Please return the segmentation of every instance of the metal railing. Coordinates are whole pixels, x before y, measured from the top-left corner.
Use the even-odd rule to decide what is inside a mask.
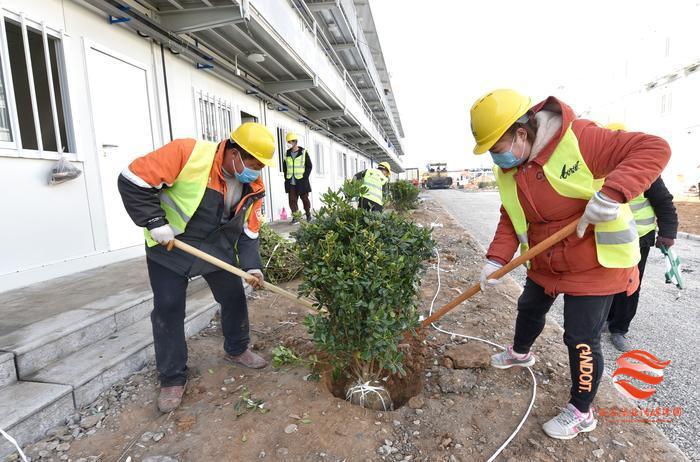
[[[298,13],[304,26],[317,38],[317,42],[330,58],[331,62],[342,76],[346,86],[360,103],[366,115],[370,120],[381,135],[386,145],[385,147],[389,148],[390,138],[384,129],[360,91],[357,87],[352,79],[348,78],[348,72],[335,50],[323,31],[319,26],[312,13],[304,1],[298,2],[305,8],[303,13],[299,8],[297,2],[291,1],[291,3]],[[311,20],[313,24],[310,24],[307,18]],[[389,112],[389,119],[391,122],[391,116]]]

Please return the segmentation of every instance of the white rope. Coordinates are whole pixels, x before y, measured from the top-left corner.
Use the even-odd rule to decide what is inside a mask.
[[[361,407],[364,407],[365,399],[366,396],[374,392],[380,398],[384,411],[388,411],[386,404],[382,395],[379,391],[383,391],[388,394],[387,390],[383,387],[379,386],[372,386],[369,381],[362,383],[358,378],[358,383],[347,390],[346,395],[346,400],[351,402],[352,396],[356,393],[360,393],[360,401],[359,403]]]
[[[1,427],[0,429],[0,434],[12,444],[13,444],[22,458],[23,462],[28,462],[28,460],[26,456],[15,439],[4,431]]]
[[[508,445],[519,432],[530,414],[535,402],[537,386],[537,381],[531,367],[526,367],[532,378],[532,394],[530,403],[526,412],[514,431],[486,462],[492,462]],[[451,336],[452,338],[457,337],[473,340],[485,343],[496,347],[505,350],[505,347],[485,339],[466,335],[448,331],[440,327],[434,322],[430,325],[438,331]],[[437,273],[438,285],[430,306],[429,315],[432,315],[435,302],[441,289],[440,262],[440,254],[436,245],[435,252],[437,256],[436,273]],[[431,223],[431,228],[435,227],[436,223]]]

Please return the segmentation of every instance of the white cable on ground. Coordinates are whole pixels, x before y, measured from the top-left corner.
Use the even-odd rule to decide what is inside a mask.
[[[530,414],[535,402],[537,386],[537,381],[531,367],[526,367],[532,378],[532,395],[530,403],[527,410],[515,430],[486,462],[492,462],[507,446],[519,432]],[[466,335],[448,331],[440,327],[434,322],[430,325],[438,331],[451,336],[474,340],[494,346],[505,351],[505,347],[485,339]],[[437,288],[429,309],[429,316],[433,314],[434,304],[441,289],[440,262],[440,254],[436,246],[435,251],[437,258],[436,270],[438,282]],[[435,227],[436,223],[431,223],[431,228]]]
[[[0,429],[0,434],[12,444],[14,445],[23,461],[24,462],[28,462],[28,460],[26,456],[15,439],[4,431],[1,427]]]

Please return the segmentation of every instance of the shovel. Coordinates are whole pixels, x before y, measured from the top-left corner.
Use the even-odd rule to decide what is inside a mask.
[[[169,252],[173,247],[177,248],[189,254],[199,258],[209,263],[233,274],[238,276],[247,281],[252,285],[257,282],[257,278],[246,272],[213,256],[177,239],[168,242],[167,247]],[[312,302],[307,299],[298,297],[294,294],[284,289],[267,282],[263,280],[263,287],[268,290],[297,303],[302,305],[316,314],[317,312]]]
[[[491,274],[487,279],[499,279],[522,264],[533,258],[575,232],[579,219],[577,219],[525,252]],[[466,300],[478,293],[481,289],[480,284],[477,283],[466,291],[443,306],[423,321],[421,327],[424,328],[429,326]]]

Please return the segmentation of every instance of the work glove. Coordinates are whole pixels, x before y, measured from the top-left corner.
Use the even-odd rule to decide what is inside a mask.
[[[263,288],[264,276],[261,270],[259,269],[251,269],[247,271],[247,273],[252,275],[256,278],[256,282],[252,282],[244,281],[256,289],[261,289]]]
[[[487,279],[491,274],[502,267],[502,265],[496,262],[489,260],[487,260],[481,272],[480,281],[481,291],[483,292],[488,288],[492,288],[501,283],[502,281],[499,279]]]
[[[600,192],[596,192],[589,201],[585,209],[584,213],[579,222],[576,230],[579,238],[582,238],[589,224],[593,225],[614,220],[618,217],[620,204],[612,200]]]
[[[175,238],[174,231],[168,223],[159,227],[154,228],[149,231],[152,239],[160,244],[165,245],[167,244]]]
[[[664,236],[657,235],[655,246],[658,248],[663,247],[669,248],[673,246],[675,242],[675,240],[670,238],[662,237]]]

